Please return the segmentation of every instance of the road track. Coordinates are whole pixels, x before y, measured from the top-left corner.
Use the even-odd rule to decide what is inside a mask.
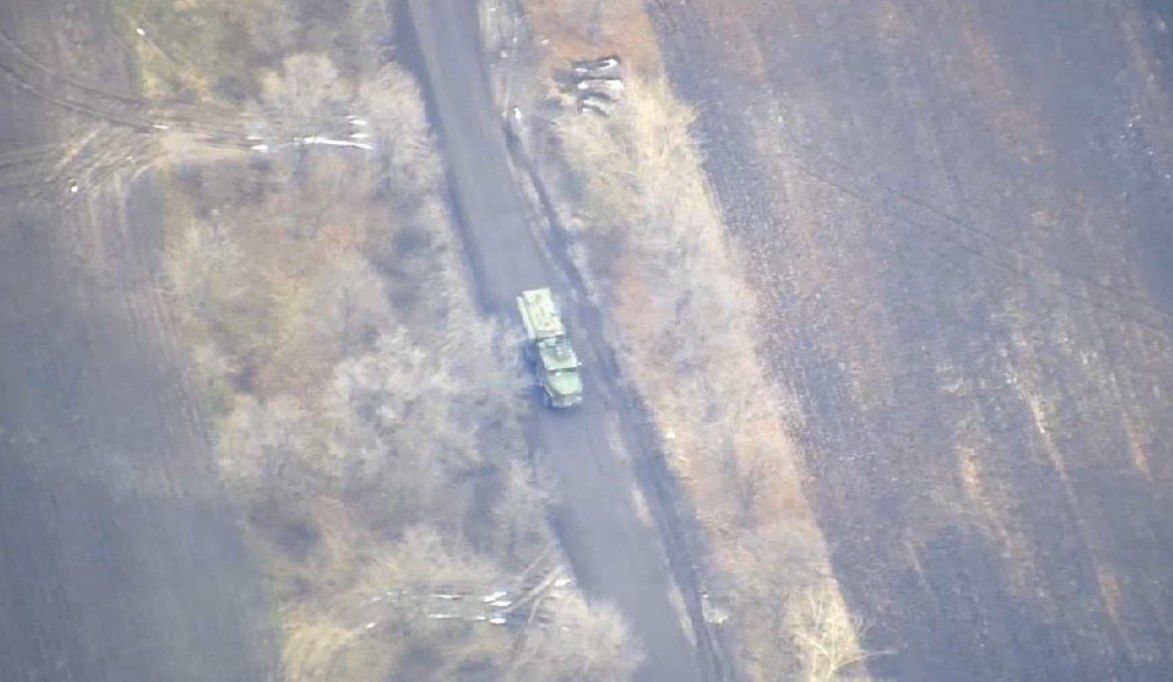
[[[478,31],[476,5],[468,0],[408,0],[400,30],[409,24],[429,98],[430,111],[437,122],[455,206],[477,291],[484,309],[507,325],[516,324],[514,298],[523,289],[549,285],[561,300],[580,354],[585,358],[586,401],[581,408],[564,413],[534,409],[526,431],[540,464],[555,474],[557,499],[550,516],[579,584],[591,600],[613,602],[627,618],[646,658],[637,675],[640,680],[681,680],[718,679],[724,674],[708,655],[699,654],[683,631],[692,628],[689,615],[674,608],[670,591],[695,589],[673,565],[688,564],[681,545],[661,537],[665,525],[648,527],[636,511],[632,491],[642,483],[646,491],[669,474],[655,465],[655,444],[636,435],[651,428],[638,420],[638,403],[622,385],[594,312],[565,260],[523,200],[511,168],[510,154],[501,120],[489,91]],[[657,517],[675,512],[664,508],[663,494],[647,495]],[[686,593],[685,602],[696,604],[697,595]],[[664,547],[677,555],[670,561]]]

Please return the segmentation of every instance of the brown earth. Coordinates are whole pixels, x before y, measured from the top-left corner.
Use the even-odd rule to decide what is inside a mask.
[[[1173,211],[1168,12],[1157,4],[1069,2],[1060,13],[1039,3],[872,3],[861,5],[778,0],[730,2],[657,2],[654,15],[675,87],[701,115],[696,127],[726,222],[765,306],[762,346],[778,393],[799,398],[806,484],[852,613],[864,619],[872,674],[900,679],[1159,679],[1168,675],[1173,606],[1173,507],[1170,500],[1173,289],[1169,285],[1169,216]]]
[[[162,207],[150,176],[138,172],[150,155],[137,127],[121,121],[135,99],[128,55],[120,49],[102,5],[66,2],[0,4],[4,46],[0,59],[0,154],[5,188],[0,191],[0,515],[0,667],[12,680],[266,680],[272,673],[276,646],[260,574],[244,545],[236,513],[219,484],[211,453],[207,413],[191,382],[162,291]]]

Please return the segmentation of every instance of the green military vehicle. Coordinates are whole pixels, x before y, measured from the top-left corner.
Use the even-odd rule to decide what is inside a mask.
[[[517,305],[527,336],[526,357],[533,367],[545,400],[548,406],[561,409],[570,408],[580,404],[583,399],[583,387],[580,370],[581,364],[566,333],[560,314],[548,288],[523,291],[517,298]]]

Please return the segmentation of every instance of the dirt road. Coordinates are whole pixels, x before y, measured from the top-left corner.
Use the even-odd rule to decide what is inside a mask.
[[[454,196],[472,266],[484,306],[506,325],[516,324],[515,295],[527,287],[551,285],[566,305],[576,345],[585,356],[586,402],[581,408],[564,414],[535,409],[531,421],[531,441],[541,461],[556,476],[559,498],[552,511],[553,521],[581,586],[590,599],[613,602],[626,616],[647,657],[637,677],[647,680],[701,680],[703,667],[684,632],[685,605],[675,608],[670,597],[673,580],[651,517],[642,517],[634,496],[638,484],[632,470],[645,456],[638,445],[632,445],[624,411],[629,402],[604,360],[608,353],[570,277],[550,260],[540,238],[535,235],[511,173],[501,117],[491,99],[480,49],[475,4],[466,0],[414,0],[408,3],[433,111],[437,117]],[[696,603],[686,583],[684,601]]]
[[[864,618],[871,673],[891,679],[1165,679],[1173,664],[1167,644],[1173,636],[1173,421],[1173,281],[1173,106],[1173,20],[1165,3],[916,2],[830,3],[819,0],[663,0],[652,5],[675,88],[700,112],[697,130],[726,221],[746,255],[747,273],[762,293],[766,354],[777,389],[802,405],[807,489],[833,553],[834,569],[854,613]]]
[[[69,111],[13,80],[11,70],[0,71],[0,159],[6,172],[19,172],[29,183],[0,190],[0,638],[0,676],[7,680],[271,680],[276,649],[260,574],[247,555],[234,513],[217,485],[205,419],[189,388],[160,292],[162,207],[147,175],[130,182],[130,165],[70,194],[68,176],[54,171],[88,133],[116,131],[100,118]],[[59,74],[128,91],[132,88],[126,56],[117,49],[103,3],[5,2],[0,3],[0,28],[21,45],[4,55],[23,54]],[[135,153],[124,147],[110,158]]]

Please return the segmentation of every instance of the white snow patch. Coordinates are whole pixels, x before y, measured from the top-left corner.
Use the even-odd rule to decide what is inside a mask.
[[[304,145],[316,145],[342,147],[349,147],[367,150],[374,150],[373,144],[348,140],[338,140],[321,136],[308,136],[297,140],[298,143]]]
[[[501,599],[507,595],[507,591],[499,590],[492,593],[481,598],[482,603],[488,604]]]

